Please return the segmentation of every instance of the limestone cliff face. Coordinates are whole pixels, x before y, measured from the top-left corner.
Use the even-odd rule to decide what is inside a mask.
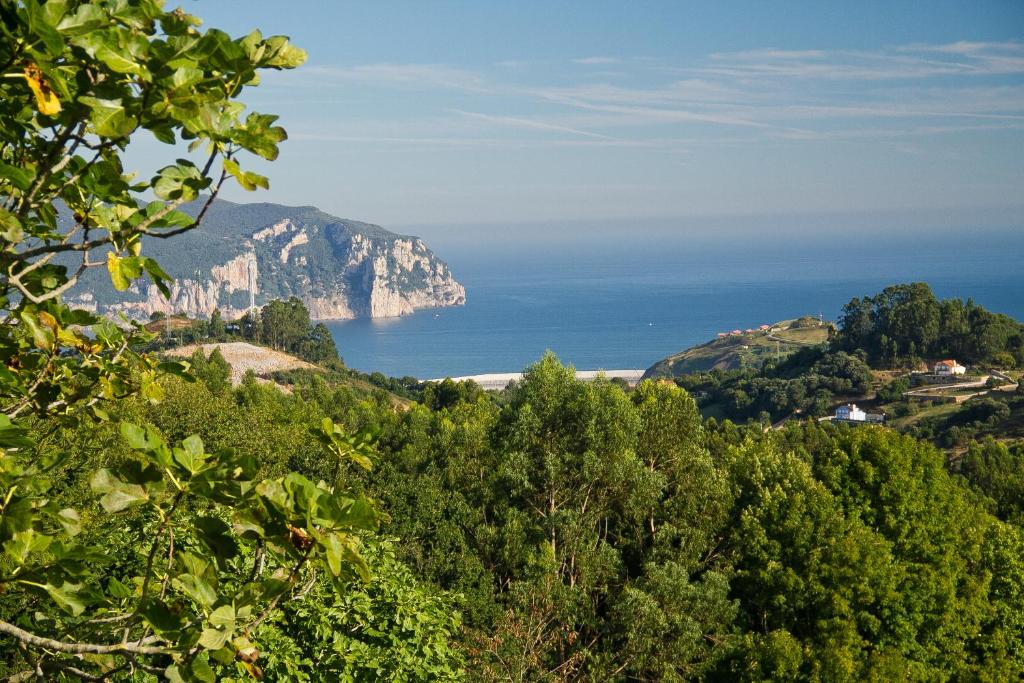
[[[421,240],[413,238],[395,240],[383,248],[375,247],[373,242],[360,235],[352,235],[348,268],[362,272],[362,290],[370,293],[362,303],[360,314],[373,318],[402,316],[421,308],[464,304],[465,300],[465,288],[453,278],[446,265],[434,257]]]
[[[447,267],[419,238],[393,234],[377,226],[334,218],[311,207],[285,207],[270,204],[240,205],[217,201],[202,227],[166,242],[154,241],[146,244],[145,251],[156,258],[176,280],[166,300],[153,285],[136,286],[125,292],[116,292],[95,278],[79,288],[75,304],[103,312],[121,312],[139,319],[156,311],[207,317],[217,308],[227,317],[240,316],[253,302],[258,306],[271,299],[295,296],[304,301],[314,319],[382,318],[405,315],[419,309],[465,304],[466,292]]]

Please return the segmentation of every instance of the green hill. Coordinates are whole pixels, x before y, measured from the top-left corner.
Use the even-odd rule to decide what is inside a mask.
[[[767,329],[727,335],[672,355],[659,361],[645,371],[644,378],[672,377],[715,369],[726,370],[760,366],[765,359],[775,357],[785,357],[800,349],[825,343],[833,324],[820,322],[817,318],[806,316],[797,319],[781,321],[772,325]]]

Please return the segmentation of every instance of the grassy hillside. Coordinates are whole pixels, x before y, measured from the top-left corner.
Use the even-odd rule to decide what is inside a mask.
[[[776,356],[785,357],[802,348],[826,343],[832,323],[822,323],[816,318],[807,316],[796,319],[777,322],[765,331],[761,330],[723,337],[685,350],[661,360],[645,372],[644,378],[672,377],[715,369],[728,370],[750,367],[759,368],[764,360]]]

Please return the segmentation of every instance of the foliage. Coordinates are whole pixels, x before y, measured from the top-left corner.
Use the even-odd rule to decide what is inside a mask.
[[[724,372],[720,371],[680,377],[676,380],[679,385],[701,395],[701,407],[716,409],[721,415],[737,420],[751,419],[765,413],[772,422],[791,415],[823,416],[837,397],[860,395],[870,390],[872,379],[870,368],[858,355],[841,352],[830,352],[822,347],[801,349],[777,364],[768,362],[760,371],[750,369]]]
[[[338,369],[343,365],[329,329],[322,323],[312,324],[307,309],[300,299],[293,297],[287,301],[273,300],[259,311],[247,312],[240,319],[229,324],[221,318],[220,310],[215,310],[209,320],[195,319],[175,330],[155,328],[160,336],[149,345],[148,350],[161,350],[187,344],[221,342],[241,340],[269,344],[272,348],[290,353],[310,363]],[[188,321],[184,316],[178,320]]]
[[[325,578],[314,582],[303,600],[287,603],[276,617],[259,631],[258,636],[269,648],[266,673],[272,680],[315,681],[399,680],[411,681],[461,680],[464,676],[462,655],[450,643],[460,627],[459,615],[449,597],[436,595],[417,582],[409,569],[396,560],[393,545],[386,542],[368,548],[367,559],[373,577],[367,585],[353,580],[336,591]]]
[[[890,286],[874,297],[854,298],[844,307],[835,344],[838,348],[850,351],[862,348],[874,363],[889,367],[896,367],[914,358],[955,358],[966,363],[993,363],[1012,366],[1024,361],[1024,327],[1007,316],[990,312],[972,302],[954,299],[938,301],[925,282]]]
[[[240,151],[272,159],[285,135],[272,116],[245,112],[239,94],[258,82],[257,70],[293,68],[306,56],[280,35],[264,39],[258,31],[236,40],[213,28],[200,33],[198,20],[180,10],[166,13],[156,1],[38,2],[29,0],[0,6],[0,62],[9,76],[0,85],[0,223],[2,230],[0,297],[5,320],[0,337],[1,446],[0,577],[5,607],[0,633],[19,644],[26,676],[112,677],[129,670],[160,674],[172,680],[212,680],[219,675],[260,675],[259,650],[252,636],[306,572],[319,567],[336,581],[367,570],[359,552],[361,535],[376,528],[380,517],[369,499],[346,495],[343,478],[317,484],[297,473],[260,478],[258,461],[227,449],[210,449],[196,434],[169,441],[156,430],[122,420],[119,430],[129,449],[95,458],[87,440],[80,450],[49,448],[55,430],[90,432],[89,417],[105,420],[134,392],[153,402],[165,396],[157,376],[185,369],[181,365],[161,364],[135,350],[147,337],[137,325],[127,330],[62,304],[61,297],[89,267],[105,266],[113,287],[123,291],[145,275],[166,295],[170,279],[155,260],[142,254],[143,238],[167,238],[196,227],[205,211],[192,218],[176,209],[205,191],[207,208],[228,176],[247,189],[268,186],[265,178],[239,168]],[[181,158],[144,182],[123,171],[122,154],[143,130],[169,145],[185,140],[206,156],[200,165]],[[349,459],[367,467],[368,442],[344,436],[329,418],[314,434],[337,470]],[[216,391],[222,363],[212,358],[204,378]],[[68,207],[69,220],[58,214],[57,205]],[[139,203],[147,193],[157,201]]]
[[[142,250],[144,237],[171,236],[198,224],[176,207],[233,176],[245,187],[265,186],[265,180],[238,168],[241,149],[272,159],[284,134],[269,115],[243,115],[237,96],[261,68],[295,67],[304,56],[280,37],[233,39],[153,2],[23,2],[1,4],[0,62],[15,76],[0,83],[2,286],[0,461],[0,667],[14,678],[238,680],[263,676],[300,680],[410,679],[557,680],[1014,680],[1024,676],[1024,544],[1019,525],[1019,451],[988,442],[969,450],[956,476],[934,446],[881,429],[794,423],[779,431],[702,419],[690,394],[671,384],[643,383],[629,394],[603,378],[588,384],[547,354],[500,398],[452,381],[423,389],[415,380],[368,376],[370,385],[423,393],[426,405],[397,403],[388,395],[297,373],[291,396],[247,379],[237,390],[226,387],[223,358],[195,356],[193,373],[138,352],[150,336],[65,307],[60,297],[84,270],[101,263],[117,289],[148,278],[159,288],[169,279]],[[835,395],[866,390],[871,378],[859,349],[887,362],[953,348],[967,361],[1020,350],[1012,325],[971,305],[934,301],[925,287],[902,285],[847,310],[839,350],[808,350],[758,372],[710,373],[686,385],[732,404],[733,415],[820,414]],[[241,331],[331,363],[333,346],[299,303],[280,301],[242,322]],[[142,184],[124,174],[120,157],[134,133],[145,129],[164,142],[193,141],[209,156],[201,167],[183,159]],[[1012,417],[1019,398],[968,402],[947,432]],[[377,541],[373,533],[388,519],[396,541]],[[82,262],[70,271],[56,256],[70,253]],[[71,222],[59,223],[56,200],[70,208]],[[141,206],[144,191],[160,200]]]
[[[979,492],[992,499],[994,510],[1000,518],[1020,525],[1024,524],[1024,445],[1017,444],[1012,448],[989,437],[980,443],[973,441],[959,463],[959,473]]]
[[[230,387],[231,367],[220,352],[219,348],[216,348],[206,357],[201,348],[197,348],[190,360],[191,369],[194,376],[203,382],[213,394],[222,394]]]
[[[382,467],[365,485],[392,515],[402,557],[422,579],[464,594],[465,635],[461,639],[471,670],[482,680],[796,680],[1015,678],[1024,670],[1015,606],[1024,586],[1013,551],[1020,531],[992,517],[981,502],[946,471],[943,454],[931,446],[880,428],[793,425],[776,433],[701,420],[691,397],[674,386],[646,382],[627,396],[610,383],[585,384],[549,356],[527,370],[523,380],[498,401],[485,394],[453,398],[433,410],[417,407],[381,420]]]
[[[972,398],[963,403],[953,412],[923,417],[915,421],[906,431],[919,438],[929,439],[946,448],[964,448],[973,439],[979,439],[989,436],[1016,438],[1024,437],[1024,397],[1006,392],[992,391],[986,395]]]

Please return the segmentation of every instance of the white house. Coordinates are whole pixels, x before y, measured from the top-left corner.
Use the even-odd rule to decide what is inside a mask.
[[[884,424],[886,420],[885,413],[867,413],[859,408],[854,404],[847,404],[836,409],[834,420],[844,422]]]
[[[959,365],[955,360],[949,359],[947,360],[941,360],[934,365],[933,371],[936,376],[948,376],[963,375],[966,371],[966,367]]]
[[[837,420],[862,422],[867,420],[867,415],[865,411],[861,410],[854,404],[847,404],[836,409],[835,418]]]

